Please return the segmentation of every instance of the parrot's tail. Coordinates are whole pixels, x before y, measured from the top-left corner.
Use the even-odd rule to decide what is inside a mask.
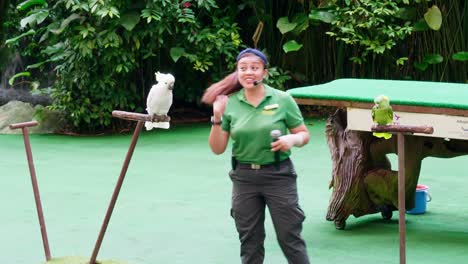
[[[379,138],[390,139],[392,136],[392,134],[388,133],[383,133],[373,132],[373,134],[374,136]]]
[[[146,130],[150,130],[154,128],[156,128],[169,129],[170,125],[169,122],[145,122],[145,124]]]

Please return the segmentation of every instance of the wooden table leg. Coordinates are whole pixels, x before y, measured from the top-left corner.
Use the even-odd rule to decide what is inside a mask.
[[[406,209],[405,202],[405,145],[404,133],[397,133],[398,141],[398,186],[398,198],[399,220],[399,232],[400,244],[399,248],[400,252],[400,264],[406,264],[406,242],[405,213]]]

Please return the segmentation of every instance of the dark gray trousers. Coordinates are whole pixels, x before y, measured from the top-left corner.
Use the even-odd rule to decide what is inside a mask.
[[[240,251],[241,259],[243,264],[258,264],[263,263],[264,257],[264,247],[265,231],[264,227],[265,211],[265,206],[268,206],[279,244],[289,264],[310,264],[305,243],[300,234],[302,229],[302,224],[305,218],[304,214],[299,206],[296,181],[297,176],[292,163],[290,160],[282,161],[279,170],[272,166],[259,169],[253,169],[238,166],[230,172],[230,176],[233,183],[232,198],[232,205],[231,214],[235,221],[236,226],[241,244]]]

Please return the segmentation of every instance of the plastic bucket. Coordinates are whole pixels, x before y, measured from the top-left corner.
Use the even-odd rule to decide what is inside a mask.
[[[406,211],[406,213],[411,214],[424,214],[426,211],[427,206],[427,202],[431,202],[432,198],[428,192],[428,186],[420,184],[418,184],[416,189],[415,198],[415,206],[413,209]]]

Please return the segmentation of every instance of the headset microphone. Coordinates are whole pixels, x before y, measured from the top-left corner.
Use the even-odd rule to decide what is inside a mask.
[[[263,82],[263,77],[262,79],[258,81],[256,79],[253,83],[255,87],[256,86]]]

